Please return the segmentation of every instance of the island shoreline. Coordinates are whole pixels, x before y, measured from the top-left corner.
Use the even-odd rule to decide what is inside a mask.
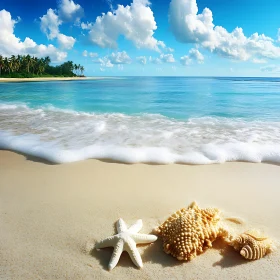
[[[17,82],[36,82],[53,81],[71,81],[90,80],[96,80],[105,79],[105,77],[37,77],[35,78],[0,78],[0,83]]]

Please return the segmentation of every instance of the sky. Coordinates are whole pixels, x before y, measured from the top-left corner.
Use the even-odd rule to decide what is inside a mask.
[[[54,65],[70,60],[85,67],[85,75],[90,76],[213,76],[265,76],[280,77],[280,0],[135,0],[50,0],[46,1],[32,0],[0,0],[0,55],[5,56],[21,54],[29,54],[39,57],[50,56]]]

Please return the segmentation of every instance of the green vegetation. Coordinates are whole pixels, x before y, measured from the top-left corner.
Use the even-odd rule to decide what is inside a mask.
[[[0,55],[0,77],[11,78],[21,78],[44,77],[77,77],[75,76],[83,77],[84,67],[80,65],[75,64],[71,61],[64,62],[63,64],[55,66],[50,65],[51,61],[49,56],[42,58],[32,57],[29,55],[20,55],[16,56],[12,55],[10,58]]]

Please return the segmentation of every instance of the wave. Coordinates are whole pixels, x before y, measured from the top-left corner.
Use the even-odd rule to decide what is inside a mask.
[[[248,121],[241,119],[217,118],[212,117],[194,118],[186,120],[177,120],[154,114],[128,115],[117,113],[111,113],[99,114],[60,109],[51,106],[36,108],[31,108],[25,104],[0,104],[0,148],[12,150],[38,157],[57,163],[73,162],[91,158],[100,159],[109,159],[129,163],[135,163],[139,162],[165,164],[173,163],[200,164],[222,163],[228,161],[269,162],[280,163],[280,122]]]

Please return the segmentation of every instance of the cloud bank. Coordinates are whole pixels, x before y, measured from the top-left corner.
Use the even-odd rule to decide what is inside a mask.
[[[67,55],[67,53],[59,50],[51,44],[47,45],[40,44],[36,44],[31,38],[27,37],[22,42],[21,39],[15,36],[14,31],[15,25],[19,21],[12,19],[11,13],[5,10],[0,10],[0,24],[1,28],[0,37],[0,51],[1,55],[5,56],[16,55],[20,54],[21,55],[30,54],[39,57],[49,56],[54,61],[61,61],[65,59]]]
[[[67,36],[59,32],[59,27],[63,22],[58,15],[55,10],[54,10],[50,8],[50,9],[47,10],[47,14],[43,15],[40,19],[40,27],[42,32],[46,34],[47,38],[50,40],[52,40],[56,38],[61,49],[72,49],[76,41],[72,36]]]
[[[205,8],[200,15],[198,12],[198,8],[196,0],[172,0],[169,9],[169,21],[171,29],[175,37],[179,42],[188,43],[195,43],[203,47],[220,56],[236,60],[246,61],[256,59],[273,59],[280,58],[280,48],[275,43],[273,39],[262,34],[255,33],[248,37],[245,36],[242,28],[236,27],[232,32],[228,32],[223,26],[215,26],[213,22],[213,16],[212,12],[209,8]]]
[[[123,35],[126,39],[130,41],[138,48],[144,48],[158,51],[162,48],[165,48],[165,43],[154,38],[154,32],[157,28],[156,22],[151,8],[149,7],[150,3],[146,0],[134,0],[131,4],[126,6],[118,5],[117,9],[111,12],[104,13],[96,19],[95,23],[91,24],[84,24],[82,28],[90,28],[89,37],[91,42],[96,45],[103,48],[117,48],[118,46],[117,41],[120,35]]]

